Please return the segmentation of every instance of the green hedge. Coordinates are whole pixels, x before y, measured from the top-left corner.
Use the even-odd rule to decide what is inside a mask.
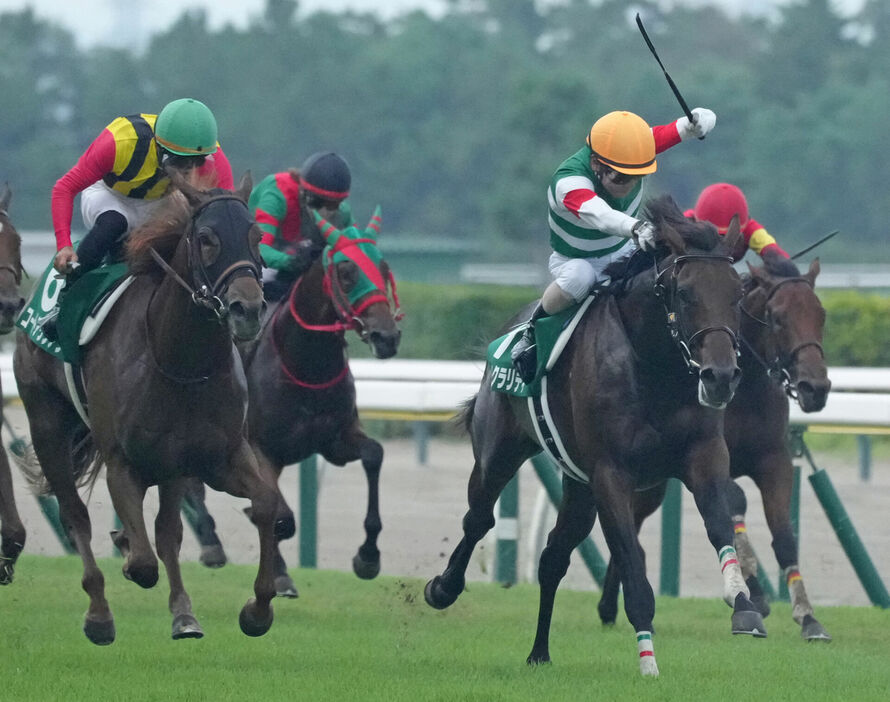
[[[507,320],[526,304],[540,296],[536,288],[487,285],[429,285],[405,282],[397,286],[405,316],[401,324],[403,332],[399,358],[458,360],[481,359],[488,342],[492,340]],[[834,366],[890,366],[890,297],[849,291],[820,293],[827,315],[824,343],[828,364]],[[350,354],[356,357],[368,357],[367,348],[350,335]]]

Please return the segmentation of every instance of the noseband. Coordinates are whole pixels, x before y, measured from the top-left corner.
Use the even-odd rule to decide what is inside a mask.
[[[750,342],[742,336],[742,341],[751,354],[764,368],[770,378],[780,383],[788,396],[794,400],[798,400],[798,393],[793,384],[789,367],[796,362],[797,355],[803,349],[811,346],[817,348],[824,360],[824,349],[819,341],[805,341],[792,348],[788,353],[780,354],[777,348],[776,353],[772,361],[768,361],[758,354]],[[780,288],[788,283],[803,283],[812,288],[812,284],[807,278],[801,277],[784,278],[769,290],[763,306],[769,318],[769,303]],[[756,323],[764,327],[769,333],[770,325],[768,320],[762,319],[752,313],[742,303],[740,307],[743,314]]]
[[[654,259],[655,278],[654,293],[663,303],[670,335],[679,349],[689,372],[694,374],[700,372],[701,364],[693,358],[692,349],[695,342],[709,333],[717,331],[728,333],[737,356],[739,352],[739,345],[736,333],[726,325],[708,326],[698,330],[690,335],[686,335],[679,318],[674,310],[678,275],[680,264],[693,260],[702,260],[733,263],[732,257],[715,254],[696,253],[677,255],[670,264],[659,271],[658,266],[658,261]],[[668,271],[672,271],[667,286],[662,279]]]

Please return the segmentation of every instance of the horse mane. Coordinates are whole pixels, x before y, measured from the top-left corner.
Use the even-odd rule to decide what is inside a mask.
[[[176,190],[165,197],[163,203],[149,220],[132,232],[127,241],[126,248],[126,258],[130,272],[136,276],[156,270],[157,266],[151,254],[152,249],[156,250],[164,260],[169,261],[176,249],[189,221],[191,210],[184,196]]]

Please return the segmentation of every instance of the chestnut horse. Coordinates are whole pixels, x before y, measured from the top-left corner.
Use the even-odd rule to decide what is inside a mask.
[[[814,290],[819,264],[817,258],[803,276],[791,261],[770,262],[762,268],[751,266],[742,307],[741,334],[743,375],[735,396],[725,413],[725,435],[730,455],[731,477],[750,476],[760,490],[766,519],[773,538],[772,546],[791,595],[793,619],[801,626],[803,639],[829,641],[830,636],[814,615],[799,571],[797,542],[792,530],[790,508],[793,477],[793,464],[788,442],[789,397],[797,401],[803,412],[816,412],[824,407],[830,387],[822,346],[825,312]],[[757,562],[747,536],[744,518],[747,505],[744,492],[733,482],[730,495],[730,505],[736,530],[735,545],[754,602],[765,617],[769,612],[769,607],[757,578]],[[602,621],[607,624],[615,622],[619,584],[616,570],[610,562],[598,609]],[[665,486],[635,494],[635,513],[638,527],[663,502]]]
[[[33,444],[46,480],[58,499],[61,519],[84,564],[82,585],[90,600],[84,623],[84,634],[95,644],[110,644],[115,638],[114,618],[104,594],[104,578],[90,549],[91,527],[88,511],[77,490],[77,478],[95,479],[100,461],[107,465],[107,485],[125,534],[117,541],[125,556],[123,575],[144,588],[155,586],[159,567],[144,524],[143,501],[148,486],[158,485],[160,501],[155,530],[158,557],[164,562],[170,586],[169,607],[173,617],[173,638],[203,636],[183,586],[178,559],[183,530],[179,513],[186,476],[198,476],[213,488],[251,500],[260,543],[260,561],[253,597],[242,607],[239,622],[244,634],[262,636],[272,624],[274,521],[281,497],[273,477],[261,471],[245,438],[246,384],[243,369],[232,340],[250,338],[258,334],[263,306],[258,246],[261,234],[245,204],[252,185],[247,174],[236,191],[195,189],[174,174],[173,178],[182,195],[171,195],[164,209],[129,237],[127,259],[134,279],[84,352],[82,371],[91,428],[87,427],[72,403],[61,362],[19,334],[13,367],[28,417]],[[92,440],[100,459],[88,465],[72,460],[73,447],[85,436]]]
[[[740,230],[736,219],[725,241],[710,224],[687,221],[671,198],[665,196],[648,205],[649,218],[656,225],[659,247],[655,255],[639,253],[607,269],[614,281],[612,294],[605,292],[588,308],[560,357],[542,383],[541,415],[549,411],[562,441],[547,440],[547,446],[564,446],[564,460],[573,462],[576,478],[563,478],[564,494],[557,521],[539,561],[540,604],[536,637],[527,663],[549,662],[549,629],[556,590],[568,567],[571,552],[589,534],[598,512],[624,588],[626,613],[635,630],[641,674],[658,675],[651,637],[655,600],[648,582],[631,506],[634,491],[678,476],[693,493],[721,566],[725,600],[733,609],[732,632],[765,635],[762,619],[752,603],[733,549],[733,526],[727,501],[729,462],[723,434],[723,411],[739,380],[736,338],[742,289],[729,252]],[[466,569],[475,545],[495,523],[493,508],[497,497],[524,461],[543,450],[530,409],[535,401],[494,392],[488,366],[479,392],[467,405],[464,416],[472,441],[475,463],[468,487],[469,509],[463,520],[463,535],[444,572],[427,583],[424,596],[430,605],[440,609],[451,605],[464,590]],[[646,267],[621,282],[618,277],[640,260]]]
[[[10,220],[8,212],[12,194],[6,183],[0,193],[0,335],[9,333],[13,329],[17,315],[24,305],[24,300],[19,291],[22,274],[21,251],[21,238]],[[15,562],[24,546],[26,533],[16,507],[8,458],[5,451],[0,448],[0,585],[10,584],[13,579]]]
[[[258,341],[241,347],[249,386],[248,421],[250,443],[259,462],[280,476],[282,469],[317,453],[336,466],[360,459],[368,482],[368,500],[364,524],[366,539],[353,559],[353,570],[360,578],[373,579],[380,571],[380,555],[376,542],[381,526],[378,498],[378,481],[383,458],[382,444],[364,434],[357,412],[355,384],[349,368],[345,333],[353,329],[379,359],[395,356],[400,340],[398,303],[394,278],[375,242],[381,223],[378,209],[363,232],[352,226],[341,231],[320,218],[314,233],[325,246],[312,266],[293,283],[286,298],[272,308]],[[298,596],[280,553],[276,559],[276,592],[281,596]],[[276,536],[287,539],[294,534],[294,524],[277,521]]]

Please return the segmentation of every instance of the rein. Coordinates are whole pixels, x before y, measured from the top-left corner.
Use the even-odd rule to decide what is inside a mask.
[[[766,371],[769,378],[781,384],[786,394],[793,400],[798,400],[798,394],[792,383],[792,378],[788,367],[795,362],[798,353],[804,349],[811,346],[817,348],[824,359],[824,350],[820,342],[814,341],[806,341],[794,347],[785,354],[780,354],[777,349],[773,361],[768,361],[756,351],[752,343],[746,339],[744,335],[740,335],[741,340],[754,358]],[[785,278],[770,289],[764,302],[764,308],[768,311],[769,303],[779,288],[790,283],[804,283],[812,288],[811,282],[807,278],[801,277]],[[741,304],[740,309],[744,315],[768,331],[770,327],[769,321],[758,317]]]
[[[662,301],[667,319],[667,324],[671,337],[679,349],[689,373],[698,373],[701,367],[700,363],[693,358],[692,348],[696,340],[711,332],[720,331],[727,333],[730,337],[734,349],[739,353],[739,343],[736,333],[726,325],[710,326],[698,330],[688,337],[684,334],[678,316],[672,309],[679,264],[692,260],[726,261],[733,264],[733,257],[714,254],[683,254],[676,256],[670,264],[659,271],[657,259],[652,258],[655,274],[654,294]],[[672,271],[669,287],[666,288],[662,278],[668,271]]]

